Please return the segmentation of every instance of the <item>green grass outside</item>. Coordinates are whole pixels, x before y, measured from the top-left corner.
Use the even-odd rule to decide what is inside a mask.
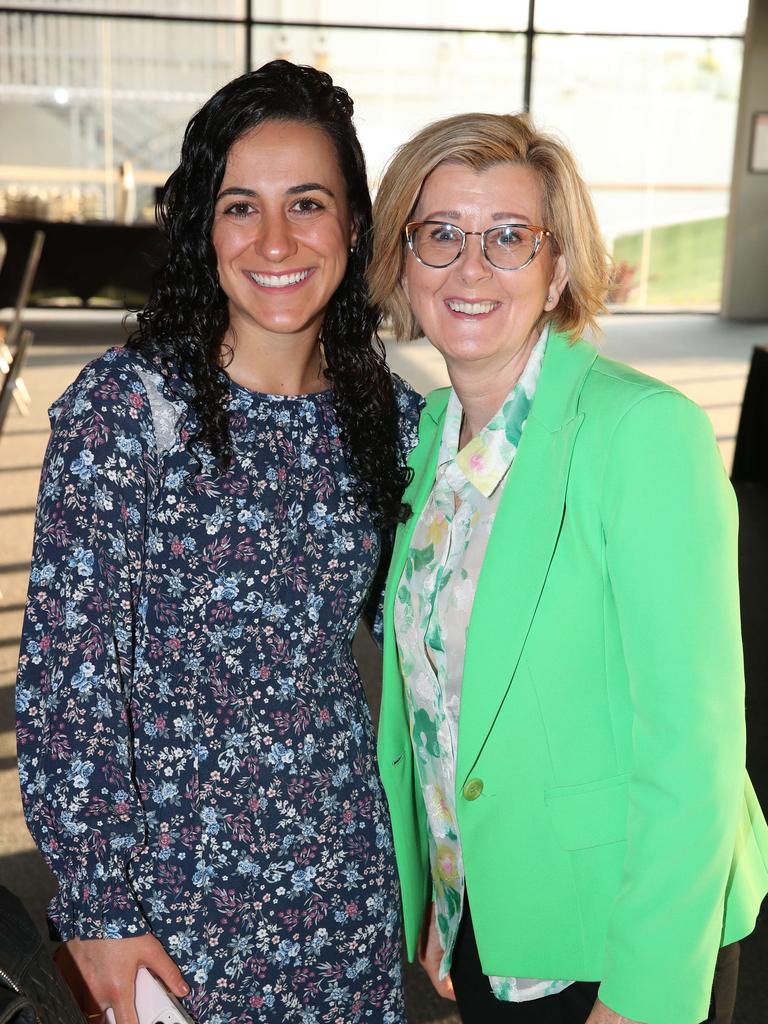
[[[725,234],[725,217],[706,220],[654,228],[651,233],[650,268],[646,302],[648,306],[720,306]],[[629,307],[640,305],[639,285],[642,244],[642,232],[616,238],[613,256],[617,266],[623,262],[635,267],[631,290],[625,305]]]

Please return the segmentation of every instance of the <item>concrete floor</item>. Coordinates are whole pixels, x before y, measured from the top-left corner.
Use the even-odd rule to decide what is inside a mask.
[[[24,376],[34,401],[29,415],[23,418],[12,407],[0,444],[0,882],[19,893],[43,929],[45,907],[54,884],[34,847],[24,825],[18,795],[13,728],[13,686],[32,537],[34,507],[40,466],[48,436],[46,408],[74,378],[83,364],[123,337],[117,314],[43,313],[31,317],[36,336]],[[620,316],[605,320],[601,347],[607,356],[627,362],[678,387],[705,408],[712,419],[726,466],[730,468],[740,407],[752,346],[768,343],[768,325],[723,324],[713,316]],[[423,392],[447,382],[440,356],[424,341],[402,345],[388,344],[391,366]],[[408,972],[409,1013],[412,1024],[459,1024],[453,1007],[435,996],[418,967]],[[359,637],[357,649],[373,708],[378,699],[378,656],[365,636]],[[757,963],[748,980],[750,1007],[765,1006],[767,996],[758,994]],[[768,1019],[768,1013],[757,1016],[746,1007],[738,1011],[735,1024],[760,1024]],[[762,513],[756,513],[755,532],[766,533]]]

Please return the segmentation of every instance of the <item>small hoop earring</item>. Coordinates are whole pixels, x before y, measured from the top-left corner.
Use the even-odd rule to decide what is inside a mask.
[[[350,255],[354,254],[355,250],[355,248],[356,247],[352,246],[349,249],[349,255]]]

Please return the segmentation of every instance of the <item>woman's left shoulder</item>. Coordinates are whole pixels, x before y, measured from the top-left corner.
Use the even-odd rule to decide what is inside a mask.
[[[407,456],[417,443],[419,419],[425,404],[424,398],[406,381],[397,374],[392,373],[394,392],[399,414],[399,430],[401,445]]]
[[[709,474],[720,479],[725,472],[712,423],[706,411],[685,395],[670,385],[627,366],[598,357],[582,389],[578,407],[584,419],[578,436],[582,462],[611,477],[624,479],[629,474],[657,481],[664,477],[681,486],[693,475]]]
[[[632,421],[642,421],[652,430],[654,422],[661,430],[666,424],[682,428],[686,426],[695,432],[707,427],[710,421],[705,412],[689,398],[671,385],[624,364],[598,356],[587,379],[581,397],[580,410],[593,419],[599,419],[610,437],[610,431],[628,418]]]

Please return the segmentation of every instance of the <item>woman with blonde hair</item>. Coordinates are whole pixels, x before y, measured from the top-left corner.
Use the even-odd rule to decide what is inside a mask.
[[[405,495],[414,513],[398,530],[385,605],[385,667],[379,739],[379,766],[391,808],[409,956],[418,955],[439,992],[456,999],[464,1020],[572,1024],[694,1024],[731,1019],[739,940],[751,931],[768,884],[768,831],[745,771],[744,693],[738,598],[735,503],[706,414],[671,387],[604,358],[583,337],[603,308],[610,268],[587,190],[568,148],[521,117],[469,113],[426,127],[398,151],[384,175],[374,209],[374,255],[369,274],[372,298],[386,310],[400,340],[424,334],[444,357],[452,386],[429,396],[410,463],[415,475]]]

